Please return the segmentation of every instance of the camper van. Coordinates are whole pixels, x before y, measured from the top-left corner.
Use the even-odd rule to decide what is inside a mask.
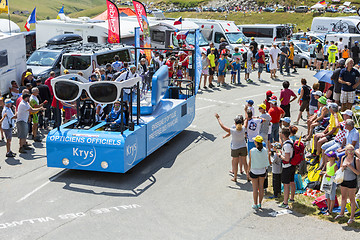
[[[81,17],[76,19],[70,18],[66,18],[66,20],[55,19],[38,21],[36,23],[36,44],[37,48],[46,46],[46,43],[50,38],[60,34],[75,34],[80,35],[83,39],[83,44],[90,43],[95,43],[104,44],[108,43],[108,22],[103,20],[94,20],[87,17]],[[121,29],[120,34],[122,43],[130,45],[134,43],[134,28],[139,26],[138,22],[123,22],[123,18],[121,18]]]
[[[48,78],[51,71],[55,72],[56,76],[60,75],[60,64],[61,58],[63,53],[67,51],[67,49],[73,46],[81,46],[78,42],[82,41],[82,37],[78,35],[74,34],[63,34],[61,35],[57,35],[50,39],[45,43],[46,47],[39,48],[31,54],[26,63],[28,68],[32,68],[33,75],[36,79],[39,78],[44,82]]]
[[[119,44],[113,45],[87,44],[87,45],[69,48],[67,49],[67,53],[62,54],[61,67],[61,73],[66,69],[68,70],[70,74],[76,74],[80,71],[83,73],[85,78],[89,78],[96,68],[104,67],[108,63],[112,63],[116,54],[120,57],[120,61],[125,62],[132,64],[134,63],[134,58],[131,52],[132,47]]]
[[[359,18],[345,17],[315,17],[312,22],[311,29],[311,31],[315,32],[326,33],[330,32],[337,33],[355,33],[359,34],[360,33],[356,26],[359,22]]]
[[[355,45],[354,42],[356,41],[360,42],[360,34],[341,33],[340,33],[336,33],[332,34],[327,34],[326,36],[326,40],[330,42],[331,41],[338,42],[341,37],[343,40],[344,46],[347,45],[349,49],[350,48]]]
[[[191,21],[195,23],[199,26],[201,32],[205,39],[210,42],[213,42],[216,48],[218,48],[220,43],[220,39],[223,38],[227,41],[232,51],[236,46],[241,50],[239,51],[244,51],[244,47],[243,44],[248,44],[249,40],[238,28],[233,21],[216,20],[204,19],[185,19],[183,22]]]
[[[23,34],[19,33],[12,33],[11,35],[0,33],[0,88],[1,94],[5,94],[9,92],[9,87],[11,87],[11,81],[16,80],[20,84],[21,77],[22,73],[26,70],[26,57],[25,38]]]
[[[289,26],[280,24],[255,24],[253,25],[238,25],[239,29],[242,31],[245,36],[249,38],[251,37],[255,37],[255,39],[258,43],[263,44],[266,46],[271,46],[272,42],[277,41],[287,41],[286,37],[291,34],[291,30]]]

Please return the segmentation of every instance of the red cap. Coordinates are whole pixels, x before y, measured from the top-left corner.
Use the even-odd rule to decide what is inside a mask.
[[[274,93],[272,91],[268,90],[266,93],[267,96],[272,95]]]
[[[270,98],[271,99],[277,100],[277,97],[275,95]]]

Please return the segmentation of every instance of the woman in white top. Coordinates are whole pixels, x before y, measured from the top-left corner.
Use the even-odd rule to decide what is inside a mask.
[[[230,171],[234,176],[231,180],[235,182],[237,181],[238,164],[239,166],[240,164],[240,172],[241,170],[241,165],[243,165],[246,172],[247,168],[247,163],[246,161],[247,151],[245,139],[245,128],[243,127],[244,121],[244,119],[242,115],[238,115],[234,120],[235,121],[235,125],[233,127],[229,128],[223,125],[218,114],[214,114],[217,119],[221,127],[228,134],[223,137],[224,138],[225,138],[231,135],[232,136],[231,143],[232,168],[232,171]]]
[[[248,177],[250,177],[252,182],[253,192],[253,197],[254,203],[251,207],[256,210],[261,208],[261,203],[263,199],[264,193],[264,182],[266,174],[266,168],[271,164],[270,157],[266,148],[263,147],[263,138],[259,135],[253,138],[256,147],[251,149],[249,153],[249,164]]]

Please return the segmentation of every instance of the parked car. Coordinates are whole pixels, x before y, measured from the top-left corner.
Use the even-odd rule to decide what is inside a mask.
[[[286,12],[286,8],[284,7],[278,7],[276,10],[276,12]]]
[[[355,9],[347,8],[343,10],[343,13],[357,13],[357,11]]]
[[[304,68],[309,65],[308,64],[310,60],[310,54],[308,50],[309,45],[306,43],[295,41],[293,41],[294,45],[294,64],[300,67]],[[282,47],[281,46],[282,41],[281,41],[276,42],[276,43],[278,47]]]
[[[305,13],[309,11],[309,10],[308,6],[298,6],[297,8],[296,6],[295,12],[300,13]]]
[[[328,8],[327,7],[326,12],[337,13],[338,11],[334,8]]]
[[[275,12],[275,9],[270,7],[265,8],[263,11],[266,12]]]

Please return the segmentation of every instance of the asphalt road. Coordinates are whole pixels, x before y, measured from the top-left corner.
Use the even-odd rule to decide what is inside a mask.
[[[290,77],[282,77],[278,80],[271,80],[268,74],[264,75],[265,82],[235,86],[199,92],[196,102],[196,116],[191,126],[139,164],[127,174],[117,174],[57,169],[46,167],[45,143],[34,143],[35,149],[31,154],[22,154],[13,159],[2,158],[0,173],[0,239],[190,239],[284,239],[290,237],[294,239],[348,239],[359,236],[358,231],[336,223],[327,222],[295,213],[287,213],[274,217],[270,213],[280,210],[274,202],[263,203],[263,210],[256,213],[251,209],[252,199],[251,186],[242,175],[238,183],[231,182],[228,172],[231,166],[230,149],[230,139],[221,139],[224,134],[214,116],[215,112],[219,113],[223,122],[228,126],[232,124],[234,116],[244,112],[243,108],[246,99],[252,99],[259,105],[265,97],[266,90],[273,90],[278,96],[281,89],[282,80],[286,79],[290,81],[292,90],[297,90],[300,86],[300,79],[305,76],[312,85],[315,79],[311,76],[315,73],[305,69]],[[298,111],[298,106],[293,102],[292,107],[293,120]],[[2,142],[0,149],[0,155],[5,157],[5,147]],[[13,150],[18,150],[17,139],[14,139]]]

